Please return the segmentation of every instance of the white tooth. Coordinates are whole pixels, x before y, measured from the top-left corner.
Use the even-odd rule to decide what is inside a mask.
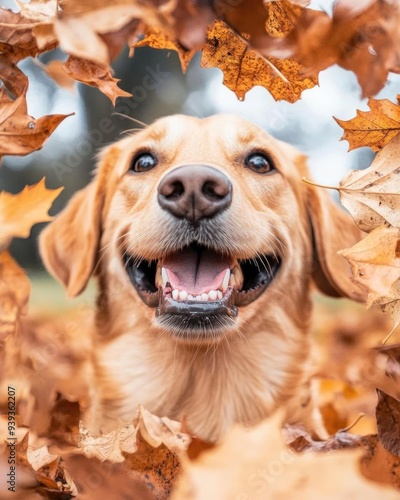
[[[157,287],[161,286],[161,271],[160,267],[157,267],[155,277],[155,284]]]
[[[229,286],[233,288],[235,287],[236,282],[235,275],[232,273],[231,273],[229,281]]]
[[[185,291],[183,290],[179,292],[179,299],[183,301],[187,300],[188,296],[188,293]]]
[[[166,287],[168,282],[169,282],[169,279],[167,271],[163,266],[161,269],[161,274],[163,287]]]
[[[209,299],[209,295],[206,293],[202,293],[201,296],[202,301],[208,301]]]
[[[198,295],[194,298],[198,301],[202,301],[202,299],[201,295]]]
[[[172,292],[172,296],[174,300],[178,300],[179,296],[179,290],[175,289]]]
[[[188,295],[188,300],[195,300],[195,297],[191,294]]]
[[[209,291],[208,295],[210,300],[215,301],[217,298],[217,291],[213,290]]]
[[[227,269],[222,282],[221,289],[223,293],[226,293],[229,283],[231,274],[230,269]]]
[[[223,298],[223,294],[219,289],[217,292],[218,298],[218,300],[221,300]]]

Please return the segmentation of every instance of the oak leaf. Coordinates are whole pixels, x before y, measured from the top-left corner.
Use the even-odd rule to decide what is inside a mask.
[[[17,237],[25,238],[29,236],[32,226],[40,222],[45,222],[52,219],[48,212],[54,200],[64,188],[48,189],[45,186],[45,179],[43,178],[39,183],[25,187],[22,191],[17,194],[12,194],[4,191],[0,192],[0,247],[6,247],[10,242],[12,238]]]
[[[368,146],[374,151],[379,151],[400,133],[400,95],[397,95],[398,105],[387,99],[369,99],[368,104],[371,111],[363,111],[357,110],[357,116],[351,120],[345,121],[335,118],[336,122],[344,129],[344,133],[341,139],[349,141],[349,151],[361,147]]]
[[[120,80],[113,78],[108,67],[91,61],[70,56],[63,66],[63,68],[67,75],[76,80],[91,86],[96,87],[110,99],[114,105],[118,97],[131,97],[131,94],[119,88],[117,84]]]
[[[0,136],[1,140],[0,155],[25,155],[42,148],[44,142],[60,123],[67,117],[72,115],[73,113],[66,115],[57,114],[53,115],[48,115],[35,119],[27,114],[27,108],[26,97],[22,94],[13,101],[8,95],[4,88],[0,88]]]
[[[6,339],[11,334],[15,333],[18,320],[20,316],[27,313],[30,290],[30,283],[25,273],[7,251],[0,252],[0,343]]]
[[[209,30],[207,36],[207,42],[203,49],[201,66],[206,68],[217,67],[223,71],[224,75],[223,83],[229,88],[235,92],[238,98],[243,100],[246,93],[256,85],[264,86],[276,100],[286,100],[290,102],[294,102],[299,99],[303,90],[313,87],[317,83],[316,79],[304,76],[301,65],[293,59],[279,59],[271,58],[267,59],[249,48],[248,42],[243,38],[236,35],[223,21],[217,21]]]

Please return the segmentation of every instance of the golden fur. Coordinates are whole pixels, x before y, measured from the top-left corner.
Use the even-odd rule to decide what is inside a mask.
[[[108,430],[118,423],[133,420],[139,403],[154,413],[179,420],[184,419],[189,430],[205,439],[216,440],[234,423],[254,424],[280,406],[286,404],[289,420],[307,419],[312,410],[308,388],[309,366],[309,338],[307,334],[311,310],[310,294],[313,280],[323,292],[333,296],[346,296],[358,300],[362,298],[352,282],[344,259],[336,254],[337,250],[354,244],[361,236],[351,219],[332,203],[326,193],[302,183],[301,178],[309,175],[304,156],[247,121],[234,116],[220,115],[202,119],[178,115],[157,120],[154,124],[107,147],[101,154],[95,178],[87,187],[75,195],[66,208],[42,233],[40,243],[42,257],[48,270],[65,285],[70,296],[75,296],[83,290],[93,271],[98,275],[99,291],[96,322],[93,326],[96,391],[90,418],[96,429]],[[178,340],[156,321],[154,311],[139,298],[124,269],[120,254],[121,245],[147,260],[160,258],[171,250],[171,239],[176,227],[175,219],[158,205],[156,194],[160,179],[178,166],[193,163],[211,165],[223,172],[233,183],[232,205],[214,220],[213,243],[241,260],[276,250],[282,257],[282,265],[275,279],[261,296],[249,305],[240,308],[235,324],[217,339]],[[277,171],[274,175],[261,175],[242,167],[243,156],[253,149],[266,152],[275,163]],[[149,149],[158,153],[159,165],[152,170],[138,174],[129,172],[131,160],[137,151]]]

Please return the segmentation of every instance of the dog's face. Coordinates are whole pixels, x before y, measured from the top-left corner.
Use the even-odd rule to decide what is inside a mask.
[[[292,148],[274,139],[254,125],[237,117],[222,115],[201,119],[179,115],[161,119],[145,129],[110,146],[102,153],[96,178],[86,189],[76,195],[64,212],[45,230],[41,240],[41,249],[46,265],[67,287],[71,296],[82,290],[96,265],[108,303],[113,302],[117,308],[124,302],[124,315],[132,313],[146,317],[154,328],[184,342],[214,342],[242,329],[243,324],[265,313],[275,303],[289,296],[301,302],[292,304],[294,310],[302,308],[301,297],[307,293],[312,274],[320,289],[332,295],[349,295],[357,298],[357,292],[350,284],[342,258],[335,252],[359,236],[355,226],[322,194],[302,183],[300,178],[307,173],[304,158]]]

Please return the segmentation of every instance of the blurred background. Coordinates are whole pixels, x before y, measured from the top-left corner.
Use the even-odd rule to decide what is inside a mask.
[[[348,169],[361,169],[370,165],[373,156],[369,148],[362,148],[349,153],[347,141],[339,141],[343,131],[331,116],[346,120],[354,117],[357,109],[367,110],[367,100],[361,100],[360,88],[354,75],[338,67],[333,67],[320,73],[319,86],[303,92],[301,99],[293,104],[282,101],[276,102],[265,88],[257,87],[248,92],[244,101],[239,101],[233,92],[222,85],[222,72],[217,69],[201,69],[199,53],[191,62],[186,74],[182,73],[176,52],[146,48],[138,48],[132,59],[128,59],[128,50],[124,51],[113,65],[116,77],[121,79],[120,87],[134,95],[130,98],[118,98],[115,110],[110,101],[97,89],[78,84],[73,92],[60,87],[43,72],[43,65],[55,59],[66,59],[60,49],[44,54],[38,60],[26,59],[19,66],[29,76],[28,113],[36,118],[46,114],[75,112],[75,114],[63,121],[45,144],[42,150],[23,157],[5,157],[0,168],[0,188],[16,194],[26,185],[36,183],[45,176],[47,188],[64,186],[64,190],[55,203],[51,212],[55,215],[64,205],[74,192],[89,182],[97,151],[103,146],[117,139],[121,133],[139,125],[113,112],[121,113],[149,124],[161,116],[177,113],[201,116],[224,112],[235,113],[254,122],[278,138],[292,144],[308,155],[313,177],[321,183],[336,185]],[[43,225],[36,225],[29,240],[14,240],[11,250],[14,256],[30,273],[41,269],[35,240]],[[393,75],[384,89],[377,97],[394,100],[400,89],[400,75]],[[330,11],[332,0],[313,1],[311,7]],[[151,91],[142,85],[150,73],[154,82]],[[2,0],[2,6],[15,9],[12,1]]]

